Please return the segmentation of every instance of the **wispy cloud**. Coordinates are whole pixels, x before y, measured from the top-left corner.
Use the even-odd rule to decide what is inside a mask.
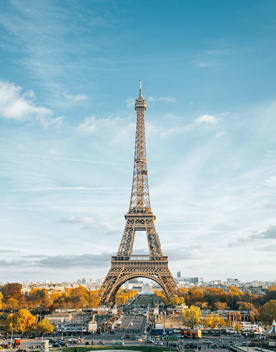
[[[265,185],[272,188],[276,188],[276,176],[274,175],[273,175],[269,177],[264,181],[264,185]]]
[[[209,124],[213,125],[218,123],[218,118],[212,115],[205,114],[205,115],[200,116],[195,119],[195,123],[200,124]]]
[[[146,97],[146,102],[147,100],[148,105],[152,105],[156,103],[176,103],[176,99],[175,97],[167,96],[162,96],[158,97],[148,96],[150,97]],[[126,104],[128,108],[133,108],[135,104],[135,98],[133,97],[128,97],[126,100]]]
[[[233,247],[246,246],[249,244],[252,244],[257,242],[261,243],[264,239],[265,241],[269,240],[271,241],[276,240],[276,225],[273,225],[268,227],[265,231],[257,232],[259,233],[254,233],[246,237],[245,236],[238,238],[235,242],[231,242],[227,245],[231,248]],[[266,247],[260,247],[256,248],[259,250],[263,250],[263,248],[268,248]],[[272,246],[273,248],[273,243]]]
[[[128,108],[133,108],[135,105],[135,98],[133,97],[128,97],[126,100],[126,104]]]
[[[92,134],[96,136],[109,136],[110,141],[114,144],[122,143],[124,141],[130,141],[130,137],[134,135],[135,127],[135,123],[132,117],[132,123],[129,118],[113,117],[99,118],[95,116],[91,116],[84,119],[84,120],[77,128],[78,132],[88,134]],[[154,136],[159,136],[162,138],[183,134],[197,128],[201,125],[209,125],[215,126],[220,122],[220,118],[209,114],[205,114],[194,119],[188,123],[181,123],[178,119],[171,116],[170,119],[169,124],[161,124],[157,122],[146,122],[147,135],[151,137]]]
[[[22,122],[32,122],[36,121],[40,123],[44,127],[48,127],[52,125],[58,126],[63,122],[63,117],[54,117],[53,111],[48,108],[40,106],[35,105],[33,100],[35,96],[34,91],[28,91],[24,93],[21,87],[18,86],[13,83],[0,81],[0,117],[11,120]]]
[[[194,65],[200,68],[213,68],[221,66],[223,63],[223,59],[224,57],[224,61],[226,56],[230,56],[233,52],[233,50],[229,48],[221,48],[217,49],[213,49],[205,50],[194,57],[193,63]]]
[[[38,267],[59,270],[59,269],[74,268],[88,268],[102,266],[106,266],[110,260],[112,253],[104,253],[100,254],[93,254],[71,255],[67,255],[45,256],[30,256],[23,258],[15,260],[0,260],[0,264],[2,268],[22,266],[27,267]]]
[[[169,96],[165,96],[157,97],[149,96],[148,99],[147,99],[149,103],[165,102],[170,103],[176,103],[176,98],[174,97]]]
[[[73,104],[78,103],[84,101],[86,101],[88,98],[89,97],[85,94],[79,94],[75,95],[67,93],[64,93],[65,98],[69,101],[67,102],[69,102]]]
[[[111,144],[116,145],[121,145],[122,141],[126,141],[130,142],[131,138],[134,134],[135,130],[135,122],[133,119],[117,117],[113,117],[97,118],[96,116],[92,116],[84,119],[84,121],[78,126],[77,131],[80,133],[91,134],[96,135],[104,139],[108,139]]]
[[[73,37],[72,33],[81,33],[85,36],[88,27],[100,27],[105,26],[106,20],[98,16],[96,10],[91,11],[87,11],[86,7],[79,3],[76,11],[74,2],[70,2],[65,6],[58,2],[43,1],[42,3],[33,2],[31,6],[27,0],[14,0],[9,3],[4,12],[0,14],[0,24],[5,31],[5,35],[8,39],[7,42],[12,43],[10,51],[17,52],[19,59],[17,63],[28,73],[33,81],[43,89],[44,95],[51,106],[61,106],[65,108],[67,103],[74,104],[82,102],[87,99],[86,94],[78,94],[74,95],[67,91],[71,84],[73,79],[75,89],[81,89],[79,74],[81,70],[109,70],[114,68],[105,67],[99,62],[95,60],[88,62],[85,53],[90,53],[96,50],[97,45],[90,40],[87,42],[80,37],[76,45],[74,39],[68,41],[68,37]],[[71,19],[71,10],[78,14],[73,22]]]

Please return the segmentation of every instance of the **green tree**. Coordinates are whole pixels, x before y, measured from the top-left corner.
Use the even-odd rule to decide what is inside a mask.
[[[276,300],[271,300],[264,304],[260,311],[260,319],[263,323],[267,324],[271,324],[273,320],[276,316]]]

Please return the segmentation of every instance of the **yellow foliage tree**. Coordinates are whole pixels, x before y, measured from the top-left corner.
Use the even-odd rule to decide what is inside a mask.
[[[98,294],[98,290],[90,290],[89,293],[89,300],[88,298],[89,305],[90,307],[97,308],[99,306],[101,299],[99,295]]]
[[[10,313],[7,317],[4,322],[4,327],[5,331],[11,333],[13,331],[14,327],[14,314],[12,313]]]
[[[36,328],[36,317],[31,314],[28,310],[24,309],[20,309],[17,313],[12,314],[14,313],[9,314],[6,320],[5,324],[6,328],[9,332],[13,332],[20,333],[30,332]]]
[[[185,302],[184,297],[179,297],[178,295],[174,294],[170,296],[169,299],[169,304],[175,307],[181,304],[185,304]]]
[[[128,300],[133,298],[137,295],[138,291],[134,290],[119,290],[116,296],[116,304],[125,304]]]
[[[166,296],[162,291],[156,291],[158,290],[154,291],[156,296],[158,300],[158,301],[162,301],[167,304],[168,302],[168,300]]]
[[[199,307],[194,306],[190,306],[190,308],[183,307],[185,308],[182,309],[183,321],[184,325],[192,329],[200,324],[201,320],[201,312]]]
[[[10,298],[7,300],[6,307],[7,308],[11,310],[14,310],[18,308],[19,304],[20,303],[16,300],[18,299],[12,298]]]
[[[46,309],[47,308],[50,306],[51,302],[49,298],[49,294],[47,289],[39,289],[34,287],[30,292],[27,297],[28,301],[29,307],[37,308],[39,308],[37,307]]]
[[[204,296],[204,292],[203,288],[199,287],[192,287],[190,290],[191,299],[194,301],[199,301],[203,300]]]
[[[220,327],[225,327],[226,325],[226,323],[224,317],[220,315],[216,314],[209,314],[204,320],[204,328],[212,328],[212,329]]]
[[[49,334],[53,332],[54,330],[54,326],[51,324],[49,322],[47,318],[42,319],[38,324],[37,327],[37,331],[41,334]]]

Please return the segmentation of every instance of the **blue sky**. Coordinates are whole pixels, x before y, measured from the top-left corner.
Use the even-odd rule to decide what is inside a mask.
[[[216,0],[176,1],[105,1],[3,0],[0,4],[0,212],[1,247],[0,272],[3,281],[48,280],[74,280],[80,277],[102,278],[108,270],[110,256],[117,251],[124,226],[124,213],[128,210],[132,172],[135,125],[134,100],[138,93],[138,80],[143,79],[143,94],[147,101],[146,127],[152,209],[157,214],[156,227],[160,236],[164,253],[169,255],[170,267],[173,273],[180,270],[184,276],[199,276],[209,279],[235,277],[245,280],[262,279],[275,280],[276,226],[275,214],[276,206],[276,88],[275,84],[276,66],[276,4],[274,0],[226,1]],[[137,253],[146,249],[145,238],[138,234],[135,248]]]

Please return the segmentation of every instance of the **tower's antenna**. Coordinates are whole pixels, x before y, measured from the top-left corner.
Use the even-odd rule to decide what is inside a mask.
[[[139,93],[140,98],[142,95],[142,82],[143,81],[139,80],[139,87],[140,85]]]

